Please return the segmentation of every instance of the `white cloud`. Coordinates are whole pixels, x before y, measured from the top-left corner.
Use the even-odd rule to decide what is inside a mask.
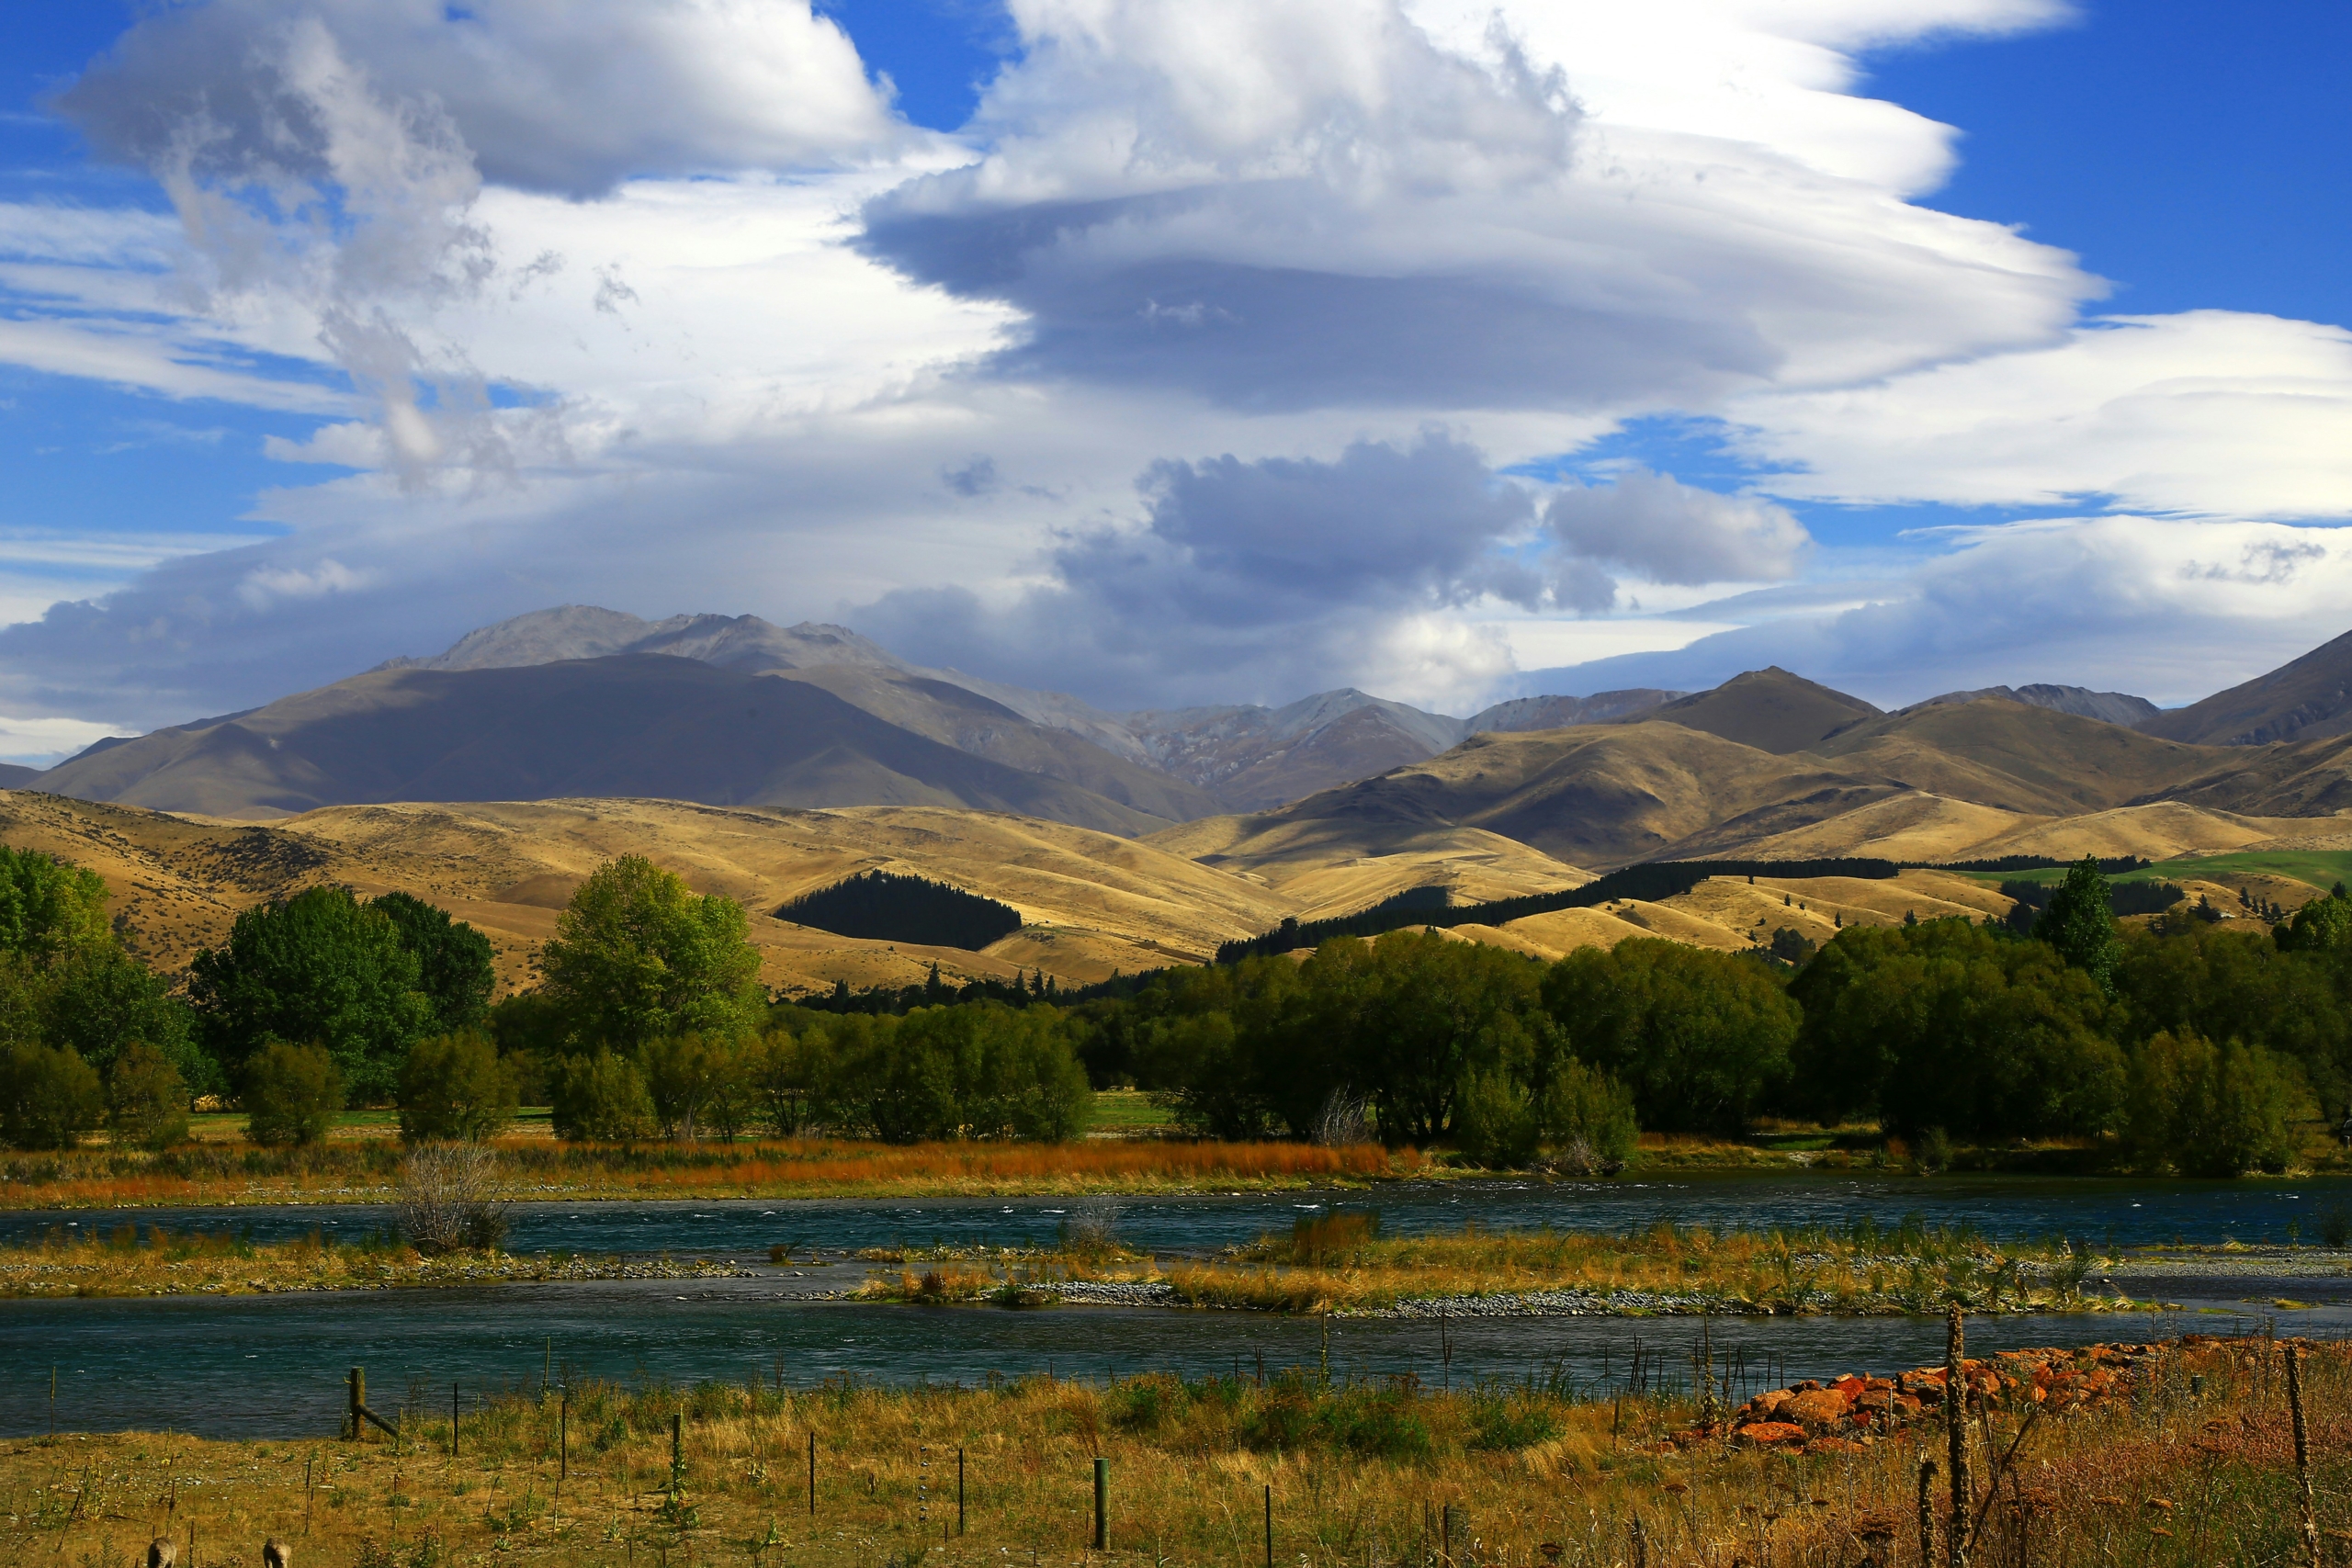
[[[2209,310],[2171,316],[2115,318],[2074,329],[2061,344],[1946,365],[1854,389],[1757,398],[1735,412],[1752,430],[1745,444],[1759,458],[1804,468],[1764,481],[1779,496],[1863,503],[1928,500],[1965,505],[2064,506],[2085,495],[2112,496],[2118,507],[2223,517],[2318,518],[2352,516],[2352,333],[2342,327]]]
[[[277,601],[303,601],[352,592],[368,585],[369,577],[329,558],[310,567],[258,566],[247,572],[238,589],[239,595],[252,609],[264,610]]]
[[[332,35],[394,101],[435,104],[492,180],[578,197],[603,194],[625,178],[801,167],[858,160],[924,139],[894,120],[840,27],[799,0],[475,0],[461,7],[433,0],[310,0],[297,15],[275,0],[211,0],[155,12],[138,24],[60,100],[63,111],[103,145],[146,164],[169,160],[196,122],[205,125],[214,160],[284,164],[288,142],[315,141],[320,106],[299,93],[289,101],[271,48],[288,31],[312,25]],[[325,175],[323,161],[291,171],[301,178]]]
[[[1753,497],[1726,495],[1683,484],[1672,477],[1635,468],[1624,470],[1607,485],[1568,485],[1555,494],[1545,509],[1544,520],[1556,539],[1577,555],[1630,567],[1653,582],[1683,585],[1783,580],[1794,576],[1811,536],[1783,507]]]

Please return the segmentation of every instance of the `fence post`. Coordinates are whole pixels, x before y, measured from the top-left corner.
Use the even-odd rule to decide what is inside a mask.
[[[458,1456],[459,1449],[459,1383],[453,1379],[452,1391],[452,1425],[451,1453],[453,1460]]]
[[[817,1512],[817,1439],[812,1427],[808,1436],[808,1506],[810,1517],[815,1518]]]
[[[560,1392],[560,1480],[568,1479],[568,1416],[569,1389],[567,1383]]]
[[[957,1513],[956,1532],[959,1539],[965,1534],[966,1521],[966,1460],[964,1448],[959,1446],[957,1459],[958,1471],[957,1492]]]
[[[1968,1512],[1973,1501],[1973,1487],[1967,1463],[1966,1411],[1968,1393],[1964,1364],[1964,1331],[1962,1309],[1956,1301],[1948,1306],[1947,1325],[1948,1330],[1944,1414],[1946,1418],[1951,1509],[1948,1529],[1947,1552],[1949,1568],[1966,1568]]]
[[[361,1412],[365,1404],[365,1376],[363,1368],[356,1366],[351,1368],[348,1376],[348,1406],[347,1418],[349,1440],[357,1441],[361,1435],[363,1420]]]
[[[1108,1460],[1098,1456],[1093,1462],[1094,1526],[1093,1536],[1093,1550],[1107,1551],[1107,1517]]]
[[[1266,1568],[1273,1568],[1273,1529],[1271,1483],[1264,1487],[1264,1535]]]

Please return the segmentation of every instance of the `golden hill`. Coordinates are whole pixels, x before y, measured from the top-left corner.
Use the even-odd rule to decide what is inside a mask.
[[[768,984],[795,990],[918,982],[934,961],[947,976],[1012,976],[1017,967],[1041,968],[1069,982],[1208,957],[1221,941],[1259,933],[1295,911],[1293,903],[1258,883],[1119,837],[1039,819],[922,807],[808,811],[712,807],[669,801],[608,800],[328,807],[260,827],[21,792],[0,792],[0,840],[86,864],[108,881],[118,923],[134,950],[163,970],[181,969],[200,946],[220,942],[238,910],[320,882],[346,883],[366,896],[402,889],[445,908],[492,937],[505,986],[525,983],[531,951],[548,936],[570,893],[600,863],[627,852],[647,853],[699,889],[744,903]],[[980,953],[844,939],[777,920],[768,913],[794,896],[867,868],[919,872],[1015,906],[1030,925]]]

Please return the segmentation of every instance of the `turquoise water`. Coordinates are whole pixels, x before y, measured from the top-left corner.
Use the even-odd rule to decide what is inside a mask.
[[[1034,1312],[817,1303],[786,1298],[794,1284],[763,1262],[771,1242],[837,1251],[897,1242],[1049,1242],[1069,1204],[1027,1200],[884,1202],[524,1203],[514,1215],[514,1249],[741,1258],[758,1264],[762,1278],[218,1298],[0,1303],[0,1433],[46,1430],[49,1368],[58,1369],[58,1420],[67,1430],[164,1427],[218,1436],[328,1436],[336,1428],[348,1367],[367,1366],[374,1404],[447,1409],[452,1381],[467,1392],[537,1384],[551,1358],[556,1376],[644,1380],[977,1382],[994,1374],[1100,1378],[1149,1370],[1196,1375],[1319,1363],[1322,1324],[1252,1314],[1076,1307]],[[1118,1228],[1133,1245],[1165,1255],[1212,1252],[1337,1204],[1377,1209],[1389,1234],[1547,1225],[1620,1232],[1667,1218],[1708,1224],[1845,1224],[1863,1215],[1889,1224],[1912,1213],[2004,1237],[2067,1234],[2126,1243],[2282,1240],[2291,1221],[2311,1239],[2324,1208],[2352,1199],[2352,1183],[2245,1184],[1973,1179],[1861,1180],[1778,1176],[1585,1183],[1420,1183],[1345,1193],[1225,1194],[1125,1201]],[[1416,1374],[1426,1381],[1557,1376],[1591,1390],[1622,1382],[1637,1341],[1648,1360],[1684,1379],[1699,1324],[1682,1319],[1457,1319],[1443,1335],[1430,1322],[1340,1321],[1330,1327],[1334,1374]],[[2337,1256],[2305,1280],[2166,1282],[2161,1292],[2186,1309],[2160,1319],[2084,1316],[1980,1320],[1971,1333],[1979,1348],[2256,1328],[2268,1310],[2254,1293],[2317,1303],[2285,1318],[2298,1333],[2352,1332],[2352,1286]],[[1801,1377],[1918,1365],[1940,1357],[1942,1326],[1937,1319],[1717,1319],[1709,1329],[1752,1388]],[[106,1228],[124,1219],[276,1236],[321,1228],[355,1235],[387,1225],[382,1208],[332,1206],[0,1216],[0,1236],[20,1238],[61,1224]]]

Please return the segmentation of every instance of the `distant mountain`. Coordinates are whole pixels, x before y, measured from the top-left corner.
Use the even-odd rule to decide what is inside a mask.
[[[0,789],[21,789],[37,787],[36,782],[42,776],[42,770],[15,764],[0,763]]]
[[[1544,695],[1508,700],[1483,710],[1464,722],[1464,735],[1489,732],[1524,732],[1608,722],[1645,713],[1689,694],[1681,692],[1650,689],[1601,692],[1588,697]]]
[[[526,800],[590,796],[647,797],[724,806],[930,805],[1012,812],[1132,836],[1174,821],[1061,778],[1005,765],[888,722],[810,681],[718,668],[692,658],[626,654],[515,668],[380,670],[237,716],[168,729],[78,756],[40,777],[40,789],[78,798],[224,817],[267,817],[344,804]],[[1098,750],[1101,781],[1159,803],[1181,789]],[[999,707],[999,724],[1024,729],[1017,716]]]
[[[1258,810],[1436,755],[1463,739],[1464,721],[1346,689],[1317,694],[1280,708],[1247,705],[1132,712],[1120,716],[1155,766],[1213,792],[1236,810]]]
[[[2352,633],[2346,633],[2275,671],[2182,708],[2162,712],[2139,725],[2145,733],[2200,744],[2245,746],[2319,739],[2352,732]]]
[[[1776,666],[1740,674],[1708,692],[1677,699],[1627,722],[1662,721],[1697,729],[1778,756],[1809,749],[1843,728],[1881,715],[1881,710],[1862,700],[1804,679]]]
[[[2125,694],[2095,692],[2079,686],[2036,683],[2021,687],[1999,686],[1943,694],[1903,710],[1935,705],[1961,705],[1984,698],[1996,698],[2137,728],[2163,711],[2147,699]]]

